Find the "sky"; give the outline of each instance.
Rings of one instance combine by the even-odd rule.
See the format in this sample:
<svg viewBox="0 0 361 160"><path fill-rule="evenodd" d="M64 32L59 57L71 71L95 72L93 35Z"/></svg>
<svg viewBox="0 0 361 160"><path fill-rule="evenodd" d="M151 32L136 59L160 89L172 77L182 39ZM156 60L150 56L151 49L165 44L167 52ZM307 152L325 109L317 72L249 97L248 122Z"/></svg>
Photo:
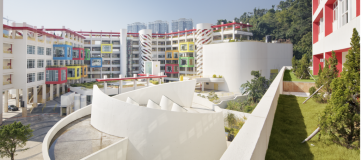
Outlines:
<svg viewBox="0 0 361 160"><path fill-rule="evenodd" d="M176 1L170 0L86 0L4 0L3 12L3 16L18 23L26 22L28 24L39 27L43 26L46 28L62 28L62 26L77 31L109 31L118 32L122 28L127 28L127 24L138 22L146 23L158 20L168 21L170 26L172 21L181 18L193 19L193 26L195 27L197 23L207 23L216 24L218 19L223 19L232 20L236 17L240 17L245 12L253 12L253 8L264 8L269 9L274 5L278 5L281 0L190 0L178 0ZM8 21L3 21L5 25ZM9 24L13 23L10 20Z"/></svg>

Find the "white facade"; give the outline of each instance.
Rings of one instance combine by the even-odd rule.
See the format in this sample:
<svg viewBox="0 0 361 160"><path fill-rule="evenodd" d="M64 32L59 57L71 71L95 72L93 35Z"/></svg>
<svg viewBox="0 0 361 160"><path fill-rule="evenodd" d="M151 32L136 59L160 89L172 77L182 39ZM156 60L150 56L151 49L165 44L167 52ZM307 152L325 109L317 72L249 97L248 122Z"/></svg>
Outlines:
<svg viewBox="0 0 361 160"><path fill-rule="evenodd" d="M353 29L356 28L360 36L360 0L338 0L334 1L330 0L323 0L321 1L313 1L312 29L313 35L313 44L312 48L313 60L313 74L317 75L319 70L319 66L324 67L325 63L325 59L331 58L332 54L333 50L339 63L336 67L341 72L343 68L343 64L346 60L346 56L347 52L350 47L351 38L353 33Z"/></svg>
<svg viewBox="0 0 361 160"><path fill-rule="evenodd" d="M234 42L232 43L224 43L204 45L203 48L203 77L212 77L215 73L217 77L220 75L224 78L224 82L210 82L204 85L205 89L215 89L214 84L218 85L218 90L220 90L239 93L241 85L254 78L251 74L251 71L260 71L261 75L269 79L271 70L274 69L280 70L283 66L290 66L293 52L293 45L284 43L274 43L252 42Z"/></svg>

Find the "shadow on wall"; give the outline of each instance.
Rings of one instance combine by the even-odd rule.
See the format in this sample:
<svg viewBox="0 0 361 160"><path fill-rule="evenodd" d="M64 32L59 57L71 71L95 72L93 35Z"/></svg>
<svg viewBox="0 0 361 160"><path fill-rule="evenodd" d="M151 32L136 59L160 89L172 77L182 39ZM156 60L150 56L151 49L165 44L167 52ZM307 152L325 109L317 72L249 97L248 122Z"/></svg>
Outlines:
<svg viewBox="0 0 361 160"><path fill-rule="evenodd" d="M308 159L313 159L314 157L310 150L308 143L301 144L302 141L308 136L306 130L306 126L304 122L304 118L298 105L296 96L290 95L280 95L276 111L273 125L269 142L268 149L266 155L266 159L301 159L299 160ZM301 157L296 157L299 155L305 155ZM293 152L299 152L296 154Z"/></svg>

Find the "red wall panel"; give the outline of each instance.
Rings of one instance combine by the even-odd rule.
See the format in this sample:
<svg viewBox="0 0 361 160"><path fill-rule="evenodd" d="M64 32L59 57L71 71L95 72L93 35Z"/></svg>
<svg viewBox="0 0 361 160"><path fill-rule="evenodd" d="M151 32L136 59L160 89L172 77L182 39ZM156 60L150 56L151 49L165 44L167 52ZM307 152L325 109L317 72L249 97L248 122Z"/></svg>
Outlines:
<svg viewBox="0 0 361 160"><path fill-rule="evenodd" d="M332 22L333 24L333 4L326 4L325 7L325 14L324 18L325 26L325 37L333 32L333 28L331 27L333 27Z"/></svg>

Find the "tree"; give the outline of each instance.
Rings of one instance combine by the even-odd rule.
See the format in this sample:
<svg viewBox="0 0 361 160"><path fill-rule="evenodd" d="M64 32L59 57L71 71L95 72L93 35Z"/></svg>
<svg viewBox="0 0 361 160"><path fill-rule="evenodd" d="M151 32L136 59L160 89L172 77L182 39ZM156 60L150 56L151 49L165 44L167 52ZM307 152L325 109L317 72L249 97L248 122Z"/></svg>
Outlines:
<svg viewBox="0 0 361 160"><path fill-rule="evenodd" d="M307 57L308 57L305 53L302 57L302 59L297 63L296 61L296 65L295 76L299 78L300 79L308 79L310 78L309 69L309 62Z"/></svg>
<svg viewBox="0 0 361 160"><path fill-rule="evenodd" d="M241 94L248 93L248 97L252 102L257 103L258 103L265 93L269 87L270 83L271 82L264 77L263 78L259 72L260 71L252 71L251 74L255 77L250 81L252 82L247 81L247 83L242 84L241 87L244 88L244 93Z"/></svg>
<svg viewBox="0 0 361 160"><path fill-rule="evenodd" d="M344 63L344 67L340 77L333 79L331 86L332 90L332 94L328 104L322 114L320 118L320 125L322 133L331 135L332 140L337 143L345 146L349 148L360 148L360 38L356 29L354 29L351 41L351 47L348 52L346 56L346 62Z"/></svg>
<svg viewBox="0 0 361 160"><path fill-rule="evenodd" d="M26 144L26 142L33 136L32 132L34 130L30 129L30 125L24 125L20 122L14 122L14 123L6 125L1 126L0 131L0 158L7 157L11 158L11 160L14 160L15 153L17 148L23 148ZM27 149L25 149L20 150L23 151Z"/></svg>
<svg viewBox="0 0 361 160"><path fill-rule="evenodd" d="M312 23L312 0L285 0L279 2L279 5L272 5L271 9L254 8L253 12L245 12L239 17L239 21L245 24L248 23L254 26L249 29L253 33L252 40L262 40L266 35L270 35L277 39L289 40L293 45L293 54L298 60L301 59L303 54L306 54L310 60L312 53L312 25L304 25ZM218 20L216 24L220 24L220 20Z"/></svg>
<svg viewBox="0 0 361 160"><path fill-rule="evenodd" d="M321 88L321 93L323 93L327 95L329 95L332 93L331 84L332 80L336 78L337 78L339 72L337 68L338 61L337 59L334 51L332 51L332 57L328 58L330 59L325 60L325 67L318 73L320 73L319 78L316 82L316 87L318 88L322 86L323 85L322 90Z"/></svg>
<svg viewBox="0 0 361 160"><path fill-rule="evenodd" d="M297 65L297 61L295 57L296 56L293 56L292 61L292 71L296 71Z"/></svg>

